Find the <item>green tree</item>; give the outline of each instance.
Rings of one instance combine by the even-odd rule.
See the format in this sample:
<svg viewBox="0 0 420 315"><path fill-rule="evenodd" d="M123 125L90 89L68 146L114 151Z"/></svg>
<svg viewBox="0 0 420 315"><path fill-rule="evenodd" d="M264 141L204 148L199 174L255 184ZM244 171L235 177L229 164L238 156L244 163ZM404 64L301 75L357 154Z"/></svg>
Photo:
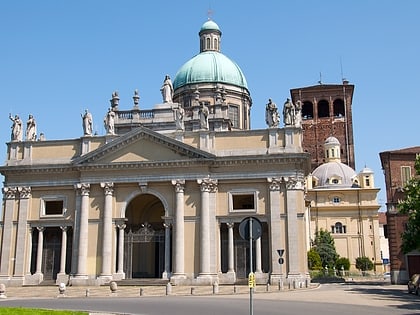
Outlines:
<svg viewBox="0 0 420 315"><path fill-rule="evenodd" d="M313 248L308 251L308 268L311 270L318 270L322 269L322 262L318 252L314 249Z"/></svg>
<svg viewBox="0 0 420 315"><path fill-rule="evenodd" d="M362 271L365 271L372 270L374 266L373 265L372 261L367 257L363 256L364 257L357 257L356 260L356 268Z"/></svg>
<svg viewBox="0 0 420 315"><path fill-rule="evenodd" d="M350 268L350 263L349 259L344 257L341 257L337 259L336 264L336 268L340 271L342 266L344 270L349 270Z"/></svg>
<svg viewBox="0 0 420 315"><path fill-rule="evenodd" d="M405 254L413 250L420 250L420 155L417 155L415 163L416 176L412 178L404 188L405 198L399 202L398 206L399 212L408 215L408 220L406 228L402 235L402 249Z"/></svg>
<svg viewBox="0 0 420 315"><path fill-rule="evenodd" d="M315 251L318 253L321 259L322 265L324 267L326 266L331 267L335 266L335 262L336 262L339 256L336 251L334 240L329 232L322 229L316 232L315 236L314 247Z"/></svg>

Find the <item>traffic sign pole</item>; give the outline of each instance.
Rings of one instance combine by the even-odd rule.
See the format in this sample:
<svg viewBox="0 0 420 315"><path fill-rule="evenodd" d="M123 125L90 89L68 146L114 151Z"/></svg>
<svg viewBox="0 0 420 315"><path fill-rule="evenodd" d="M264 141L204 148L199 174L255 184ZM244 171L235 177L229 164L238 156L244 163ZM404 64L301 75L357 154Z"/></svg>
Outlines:
<svg viewBox="0 0 420 315"><path fill-rule="evenodd" d="M253 271L253 248L252 244L253 240L252 229L253 221L252 216L249 221L249 238L250 258L250 271L249 278L254 276ZM253 286L254 285L250 286L250 315L253 315ZM254 278L251 280L255 281L255 279Z"/></svg>

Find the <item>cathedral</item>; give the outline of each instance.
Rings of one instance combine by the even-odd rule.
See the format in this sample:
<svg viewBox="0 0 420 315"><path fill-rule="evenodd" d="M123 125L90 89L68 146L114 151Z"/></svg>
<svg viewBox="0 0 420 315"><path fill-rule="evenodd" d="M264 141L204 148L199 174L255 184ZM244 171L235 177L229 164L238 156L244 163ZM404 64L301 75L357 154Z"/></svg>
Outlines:
<svg viewBox="0 0 420 315"><path fill-rule="evenodd" d="M305 282L309 277L307 262L310 216L305 198L305 180L310 172L311 158L301 145L303 136L299 103L287 100L282 114L271 100L266 107L267 129L251 130L250 125L251 96L244 73L237 64L221 52L221 30L213 20L207 20L199 30L200 52L181 66L175 76L166 75L161 88L162 100L150 109L139 108L139 92L134 90L133 105L121 104L118 92L113 92L109 106L104 106L106 134L98 135L92 132L92 116L87 110L83 116L83 131L77 139L46 140L42 136L22 138L22 124L18 116L13 118L12 139L7 144L7 158L0 171L4 177L3 200L3 216L0 223L1 237L0 283L17 286L39 284L45 281L75 285L100 285L115 281L150 278L168 281L175 285L234 284L246 279L250 272L254 272L258 284L276 284L282 281ZM261 226L258 237L252 238L241 233L242 223L251 218Z"/></svg>

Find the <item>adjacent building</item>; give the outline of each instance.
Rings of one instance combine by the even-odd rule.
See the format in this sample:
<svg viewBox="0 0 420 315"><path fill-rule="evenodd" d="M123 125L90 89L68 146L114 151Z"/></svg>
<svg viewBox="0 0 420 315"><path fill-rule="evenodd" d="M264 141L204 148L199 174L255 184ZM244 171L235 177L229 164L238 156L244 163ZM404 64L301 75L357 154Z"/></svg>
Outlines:
<svg viewBox="0 0 420 315"><path fill-rule="evenodd" d="M365 167L361 172L357 173L350 167L340 161L341 154L340 143L336 137L328 137L324 144L324 150L325 162L312 171L307 180L307 199L310 203L310 236L314 241L316 232L322 230L330 232L334 240L337 252L342 257L348 258L351 264L350 271L356 271L355 263L357 257L367 257L371 259L374 265L374 271L382 273L383 269L383 263L381 258L379 220L378 211L380 207L377 201L378 188L374 186L374 175L371 169Z"/></svg>
<svg viewBox="0 0 420 315"><path fill-rule="evenodd" d="M412 147L382 152L379 154L383 171L384 171L386 189L387 205L387 224L386 228L389 244L391 282L395 284L406 284L413 273L420 273L420 252L416 251L404 254L401 249L402 241L401 236L405 229L408 218L407 215L399 213L397 206L399 200L404 199L405 196L403 188L407 183L415 174L415 163L416 155L420 154L420 146Z"/></svg>

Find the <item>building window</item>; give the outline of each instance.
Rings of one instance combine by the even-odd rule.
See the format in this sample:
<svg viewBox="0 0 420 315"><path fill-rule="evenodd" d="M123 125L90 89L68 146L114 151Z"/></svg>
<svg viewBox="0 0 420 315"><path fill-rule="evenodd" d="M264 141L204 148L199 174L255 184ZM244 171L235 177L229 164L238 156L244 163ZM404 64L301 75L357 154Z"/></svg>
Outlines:
<svg viewBox="0 0 420 315"><path fill-rule="evenodd" d="M66 197L49 196L41 198L41 216L61 216L65 214L66 210Z"/></svg>
<svg viewBox="0 0 420 315"><path fill-rule="evenodd" d="M234 128L239 128L239 110L238 106L233 105L229 105L228 116L229 114L229 118L231 121L233 129Z"/></svg>
<svg viewBox="0 0 420 315"><path fill-rule="evenodd" d="M369 176L366 176L365 179L365 186L368 187L370 186L370 180Z"/></svg>
<svg viewBox="0 0 420 315"><path fill-rule="evenodd" d="M330 117L329 109L329 105L328 101L324 100L320 100L318 103L318 118L323 118Z"/></svg>
<svg viewBox="0 0 420 315"><path fill-rule="evenodd" d="M340 203L341 200L340 197L334 196L332 201L334 201L332 202L336 204Z"/></svg>
<svg viewBox="0 0 420 315"><path fill-rule="evenodd" d="M331 226L331 230L333 234L345 234L346 232L346 226L339 222L338 222L333 226Z"/></svg>
<svg viewBox="0 0 420 315"><path fill-rule="evenodd" d="M301 114L303 119L305 120L309 119L313 119L313 103L309 101L304 101L302 107L302 112Z"/></svg>
<svg viewBox="0 0 420 315"><path fill-rule="evenodd" d="M404 187L408 182L411 178L411 170L410 166L402 166L401 169L401 177L402 187Z"/></svg>
<svg viewBox="0 0 420 315"><path fill-rule="evenodd" d="M341 118L345 116L345 110L344 101L341 99L336 99L335 101L334 99L333 105L334 113L334 117L339 118Z"/></svg>
<svg viewBox="0 0 420 315"><path fill-rule="evenodd" d="M257 200L256 195L257 194L254 190L254 192L229 192L229 211L232 212L244 211L249 212L257 212L256 201Z"/></svg>

